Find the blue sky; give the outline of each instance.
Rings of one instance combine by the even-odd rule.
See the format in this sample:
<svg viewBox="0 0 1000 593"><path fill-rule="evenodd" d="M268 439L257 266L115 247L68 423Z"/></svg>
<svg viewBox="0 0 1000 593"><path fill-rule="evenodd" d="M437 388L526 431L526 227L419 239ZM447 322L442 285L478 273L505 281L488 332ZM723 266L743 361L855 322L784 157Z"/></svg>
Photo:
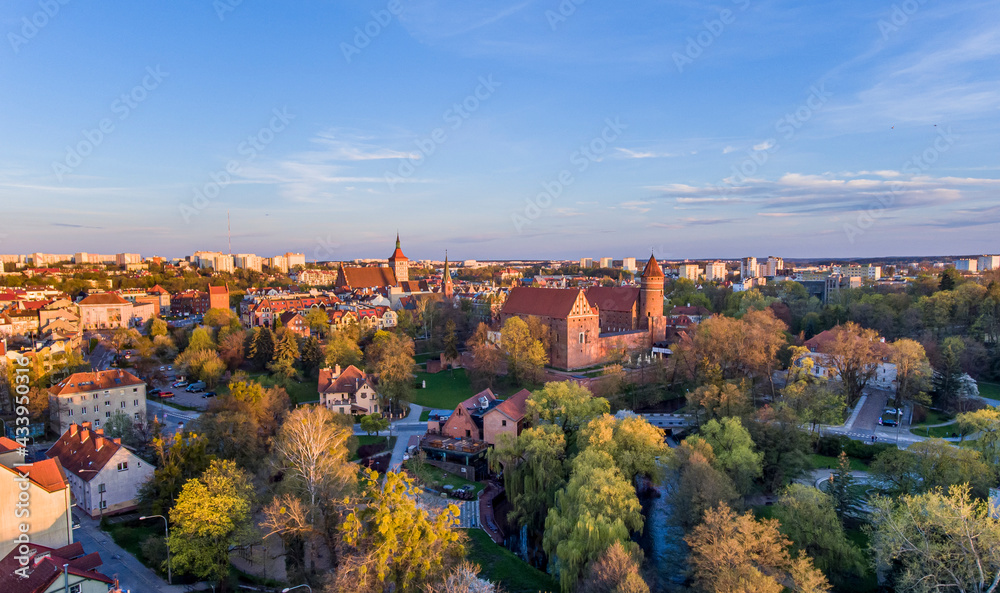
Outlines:
<svg viewBox="0 0 1000 593"><path fill-rule="evenodd" d="M270 255L293 250L321 260L388 256L398 228L410 258L472 258L642 256L652 249L661 258L700 258L774 254L789 257L849 257L1000 252L1000 4L995 1L799 1L760 0L599 2L595 0L320 2L6 0L0 8L0 253L125 251L177 256L201 249L226 250L226 213L231 211L233 251Z"/></svg>

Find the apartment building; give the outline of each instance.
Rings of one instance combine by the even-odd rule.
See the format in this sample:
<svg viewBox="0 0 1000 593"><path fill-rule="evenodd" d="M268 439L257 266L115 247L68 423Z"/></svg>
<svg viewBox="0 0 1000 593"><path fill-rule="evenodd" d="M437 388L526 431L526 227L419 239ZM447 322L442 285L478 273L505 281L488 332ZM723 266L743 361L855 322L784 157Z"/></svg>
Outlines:
<svg viewBox="0 0 1000 593"><path fill-rule="evenodd" d="M49 389L49 403L50 425L52 431L61 434L67 431L72 424L87 421L97 428L116 412L123 412L138 422L146 418L146 384L129 372L117 369L103 371L74 373Z"/></svg>

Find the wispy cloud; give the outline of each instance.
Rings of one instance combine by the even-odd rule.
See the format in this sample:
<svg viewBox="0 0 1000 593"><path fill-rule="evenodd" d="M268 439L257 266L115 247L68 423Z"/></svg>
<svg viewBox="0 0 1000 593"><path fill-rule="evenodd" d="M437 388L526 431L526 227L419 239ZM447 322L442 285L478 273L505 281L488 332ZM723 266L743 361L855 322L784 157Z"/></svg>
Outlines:
<svg viewBox="0 0 1000 593"><path fill-rule="evenodd" d="M676 154L663 152L639 151L635 151L620 147L616 147L616 150L625 156L625 158L638 159L661 158L667 158L677 156Z"/></svg>

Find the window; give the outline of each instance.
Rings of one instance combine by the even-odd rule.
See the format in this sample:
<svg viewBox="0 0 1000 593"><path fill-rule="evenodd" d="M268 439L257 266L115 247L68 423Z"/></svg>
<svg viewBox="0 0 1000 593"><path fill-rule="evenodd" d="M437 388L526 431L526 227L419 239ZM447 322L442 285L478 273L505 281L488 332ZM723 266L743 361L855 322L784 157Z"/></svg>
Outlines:
<svg viewBox="0 0 1000 593"><path fill-rule="evenodd" d="M138 388L133 388L133 392L136 393L134 392L138 392Z"/></svg>
<svg viewBox="0 0 1000 593"><path fill-rule="evenodd" d="M94 405L93 411L96 413L99 412L99 405Z"/></svg>
<svg viewBox="0 0 1000 593"><path fill-rule="evenodd" d="M109 390L105 390L104 392L104 396L106 397L110 397L110 392Z"/></svg>
<svg viewBox="0 0 1000 593"><path fill-rule="evenodd" d="M106 401L105 402L105 407L110 407L111 405L111 404L110 400Z"/></svg>
<svg viewBox="0 0 1000 593"><path fill-rule="evenodd" d="M135 401L134 399L134 404L132 404L136 407L139 406L139 401L137 398Z"/></svg>
<svg viewBox="0 0 1000 593"><path fill-rule="evenodd" d="M467 437L471 437L471 432L470 430L466 430L465 432L465 436Z"/></svg>
<svg viewBox="0 0 1000 593"><path fill-rule="evenodd" d="M108 411L107 410L105 418L106 416L106 418L110 418L111 417L111 413L112 412Z"/></svg>
<svg viewBox="0 0 1000 593"><path fill-rule="evenodd" d="M507 422L506 420L502 420L502 426L507 426Z"/></svg>
<svg viewBox="0 0 1000 593"><path fill-rule="evenodd" d="M95 428L99 428L100 426L100 421L99 419L95 419L94 422L94 426Z"/></svg>
<svg viewBox="0 0 1000 593"><path fill-rule="evenodd" d="M102 509L102 510L107 508L107 501L102 500L99 504L99 508Z"/></svg>
<svg viewBox="0 0 1000 593"><path fill-rule="evenodd" d="M74 414L74 412L71 408L70 410L69 408L67 416L72 417Z"/></svg>
<svg viewBox="0 0 1000 593"><path fill-rule="evenodd" d="M125 409L126 407L126 403L127 402L123 401L121 402L120 403L120 408Z"/></svg>
<svg viewBox="0 0 1000 593"><path fill-rule="evenodd" d="M97 399L99 398L99 394L97 393L93 393L92 395L92 399Z"/></svg>
<svg viewBox="0 0 1000 593"><path fill-rule="evenodd" d="M105 493L106 491L106 484L104 483L100 483L98 489L98 493Z"/></svg>
<svg viewBox="0 0 1000 593"><path fill-rule="evenodd" d="M579 335L579 343L583 344L585 341L585 336L584 332L580 332Z"/></svg>
<svg viewBox="0 0 1000 593"><path fill-rule="evenodd" d="M81 593L81 584L74 584L69 587L68 593Z"/></svg>
<svg viewBox="0 0 1000 593"><path fill-rule="evenodd" d="M137 411L134 415L134 417L137 422L140 421L141 421L140 413L138 412Z"/></svg>
<svg viewBox="0 0 1000 593"><path fill-rule="evenodd" d="M86 415L87 413L87 409L85 405L81 410L81 415Z"/></svg>
<svg viewBox="0 0 1000 593"><path fill-rule="evenodd" d="M117 470L120 471L127 471L128 469L128 463L126 462L121 462L117 464Z"/></svg>

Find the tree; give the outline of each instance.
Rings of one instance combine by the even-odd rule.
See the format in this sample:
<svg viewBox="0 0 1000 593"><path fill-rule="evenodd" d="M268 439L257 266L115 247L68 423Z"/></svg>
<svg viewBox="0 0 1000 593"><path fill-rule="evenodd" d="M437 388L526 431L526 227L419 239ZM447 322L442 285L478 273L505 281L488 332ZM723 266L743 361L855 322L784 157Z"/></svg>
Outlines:
<svg viewBox="0 0 1000 593"><path fill-rule="evenodd" d="M230 332L220 339L219 349L221 358L229 371L234 371L238 368L245 358L245 342L246 336L244 332L240 331L238 332Z"/></svg>
<svg viewBox="0 0 1000 593"><path fill-rule="evenodd" d="M795 549L813 558L817 568L831 577L835 584L845 586L850 578L862 576L865 570L865 563L860 549L850 542L845 535L843 527L835 511L832 497L813 487L800 484L791 484L783 493L773 515L780 523L780 531L792 540Z"/></svg>
<svg viewBox="0 0 1000 593"><path fill-rule="evenodd" d="M135 428L135 420L126 413L119 410L113 413L111 417L106 420L103 426L105 435L109 438L117 438L121 439L122 443L130 447L136 447L145 443L140 443Z"/></svg>
<svg viewBox="0 0 1000 593"><path fill-rule="evenodd" d="M830 486L830 493L833 500L836 513L843 523L848 517L857 515L859 511L859 504L858 495L855 490L855 481L850 469L850 461L845 452L841 451L838 460L838 468Z"/></svg>
<svg viewBox="0 0 1000 593"><path fill-rule="evenodd" d="M199 327L194 329L189 340L188 345L185 351L195 352L202 350L215 350L216 347L214 343L210 331L204 327Z"/></svg>
<svg viewBox="0 0 1000 593"><path fill-rule="evenodd" d="M459 354L457 345L456 324L453 319L448 319L445 324L444 347L443 347L445 358L449 360L453 360L457 359Z"/></svg>
<svg viewBox="0 0 1000 593"><path fill-rule="evenodd" d="M265 509L265 526L273 532L302 537L306 544L305 556L307 569L311 567L320 547L325 545L329 552L336 548L335 532L340 514L338 502L353 491L357 477L357 466L348 460L347 442L351 435L350 428L336 422L334 413L322 406L305 406L293 410L282 425L274 444L273 463L276 470L283 475L283 482L287 482L287 494L278 498ZM288 509L301 509L300 513L288 512Z"/></svg>
<svg viewBox="0 0 1000 593"><path fill-rule="evenodd" d="M473 359L470 371L473 385L485 388L493 388L496 379L502 371L504 364L504 356L500 349L488 340L489 328L485 323L480 323L475 331L466 344L466 349L472 353Z"/></svg>
<svg viewBox="0 0 1000 593"><path fill-rule="evenodd" d="M425 593L499 593L496 585L484 579L478 577L480 569L478 565L464 561L448 573L442 583L426 585Z"/></svg>
<svg viewBox="0 0 1000 593"><path fill-rule="evenodd" d="M766 492L779 492L781 488L811 468L809 456L812 452L812 441L808 433L801 431L796 418L780 408L774 409L766 405L758 414L756 420L747 422L746 427L750 433L755 447L762 455L762 467L761 482Z"/></svg>
<svg viewBox="0 0 1000 593"><path fill-rule="evenodd" d="M148 331L148 335L153 337L162 336L168 336L168 327L165 321L157 317L150 318L150 323Z"/></svg>
<svg viewBox="0 0 1000 593"><path fill-rule="evenodd" d="M274 336L270 329L266 327L262 327L256 329L252 336L249 351L249 355L256 369L264 369L268 363L274 359L275 347Z"/></svg>
<svg viewBox="0 0 1000 593"><path fill-rule="evenodd" d="M831 365L841 379L847 400L848 407L853 407L862 394L863 390L874 377L881 359L883 346L876 331L863 328L853 322L849 322L831 330L832 338L822 346L821 351L826 354Z"/></svg>
<svg viewBox="0 0 1000 593"><path fill-rule="evenodd" d="M286 328L278 331L273 360L267 366L268 370L275 375L287 381L297 376L297 372L294 366L295 361L299 358L299 353L296 335Z"/></svg>
<svg viewBox="0 0 1000 593"><path fill-rule="evenodd" d="M956 417L957 423L962 434L970 434L977 435L971 442L971 446L982 455L982 459L996 470L1000 470L1000 411L995 408L987 408L978 411L962 413Z"/></svg>
<svg viewBox="0 0 1000 593"><path fill-rule="evenodd" d="M285 389L280 387L265 388L258 383L238 378L228 383L229 393L225 393L214 399L208 410L202 413L193 426L210 444L210 450L222 458L236 461L240 467L253 471L258 470L265 463L275 436L291 405L290 399Z"/></svg>
<svg viewBox="0 0 1000 593"><path fill-rule="evenodd" d="M361 417L360 421L361 429L365 431L369 436L375 433L388 429L390 424L389 420L382 417L381 413L375 412Z"/></svg>
<svg viewBox="0 0 1000 593"><path fill-rule="evenodd" d="M715 468L727 474L731 479L738 492L746 495L752 487L753 480L761 476L763 454L755 450L754 443L749 432L738 418L723 418L721 422L712 419L701 428L699 434L712 448L715 458L712 464Z"/></svg>
<svg viewBox="0 0 1000 593"><path fill-rule="evenodd" d="M753 407L748 393L733 383L726 382L721 385L715 384L706 384L688 392L686 396L688 404L694 408L699 424L701 423L700 409L705 409L706 420L722 418L728 416L743 416L750 413Z"/></svg>
<svg viewBox="0 0 1000 593"><path fill-rule="evenodd" d="M916 494L936 488L947 488L954 485L969 484L974 494L981 498L986 498L995 474L994 469L984 462L980 452L963 447L956 447L944 440L932 439L911 444L906 450L889 449L879 454L871 464L871 475L892 495Z"/></svg>
<svg viewBox="0 0 1000 593"><path fill-rule="evenodd" d="M605 414L592 420L582 427L577 442L578 448L583 449L593 447L609 453L626 479L632 480L637 474L652 478L660 474L658 463L661 456L666 457L672 452L666 444L663 430L653 426L643 418L638 416L627 417L620 420L609 414Z"/></svg>
<svg viewBox="0 0 1000 593"><path fill-rule="evenodd" d="M380 593L391 588L399 593L419 592L429 583L440 582L453 566L459 562L465 553L460 533L453 528L458 524L459 509L453 503L435 516L416 500L421 490L404 474L389 471L383 484L376 472L366 469L360 495L351 501L351 510L341 528L344 543L341 563L333 585L333 591L348 593Z"/></svg>
<svg viewBox="0 0 1000 593"><path fill-rule="evenodd" d="M367 364L378 376L378 381L381 394L391 403L388 407L392 410L400 410L400 402L408 398L413 388L414 352L414 343L409 337L383 331L378 331L375 335L371 344L366 352Z"/></svg>
<svg viewBox="0 0 1000 593"><path fill-rule="evenodd" d="M577 590L581 593L649 593L649 587L640 574L640 560L637 555L629 552L619 541L615 541L595 560L591 563Z"/></svg>
<svg viewBox="0 0 1000 593"><path fill-rule="evenodd" d="M896 368L896 386L894 406L898 409L908 403L917 403L926 404L930 402L926 392L929 388L932 371L924 347L917 341L905 338L896 341L891 345L889 360Z"/></svg>
<svg viewBox="0 0 1000 593"><path fill-rule="evenodd" d="M792 411L801 424L810 424L810 432L818 430L819 425L826 424L839 424L843 421L845 405L845 395L832 388L827 380L819 380L803 379L786 385L781 392L782 397L778 404L778 408L786 408Z"/></svg>
<svg viewBox="0 0 1000 593"><path fill-rule="evenodd" d="M330 330L329 318L326 311L320 308L311 308L305 315L304 320L309 327L312 335L319 337L327 336Z"/></svg>
<svg viewBox="0 0 1000 593"><path fill-rule="evenodd" d="M695 590L714 593L723 591L733 593L780 593L788 582L790 590L802 593L824 593L830 590L829 584L807 556L801 555L793 559L788 550L791 542L781 535L777 521L772 519L755 520L750 512L739 516L724 504L706 512L704 520L685 539L691 549L689 561L694 579Z"/></svg>
<svg viewBox="0 0 1000 593"><path fill-rule="evenodd" d="M935 400L942 407L952 410L960 410L960 403L963 398L964 384L961 360L965 349L965 344L959 336L951 336L943 340L940 349L940 365L933 377L933 387Z"/></svg>
<svg viewBox="0 0 1000 593"><path fill-rule="evenodd" d="M232 462L215 460L201 476L185 483L175 506L169 514L173 529L168 544L173 556L173 567L202 579L209 579L223 583L223 591L229 572L229 553L232 548L248 543L253 536L251 521L252 489L249 476Z"/></svg>
<svg viewBox="0 0 1000 593"><path fill-rule="evenodd" d="M641 531L643 524L641 506L631 483L619 470L610 454L592 447L584 450L573 460L571 476L565 488L557 493L555 505L546 516L543 546L547 554L554 558L563 592L571 591L582 574L585 567L615 541L628 542L631 532Z"/></svg>
<svg viewBox="0 0 1000 593"><path fill-rule="evenodd" d="M610 411L610 406L606 399L595 397L584 387L572 381L546 383L543 388L532 393L526 403L527 415L539 421L555 424L572 437L588 421Z"/></svg>
<svg viewBox="0 0 1000 593"><path fill-rule="evenodd" d="M206 312L203 318L203 323L208 326L218 329L228 325L233 317L232 311L228 309L216 308L212 308Z"/></svg>
<svg viewBox="0 0 1000 593"><path fill-rule="evenodd" d="M337 364L343 368L353 365L357 366L361 363L362 357L362 352L356 341L344 332L337 331L332 334L329 339L325 349L325 363L327 367L333 367Z"/></svg>
<svg viewBox="0 0 1000 593"><path fill-rule="evenodd" d="M878 568L891 571L895 589L929 593L934 591L951 590L981 593L997 591L1000 583L1000 522L990 517L986 502L973 499L967 486L951 486L946 493L938 490L916 495L904 495L897 499L876 496L872 504L871 546Z"/></svg>
<svg viewBox="0 0 1000 593"><path fill-rule="evenodd" d="M530 327L518 317L510 317L504 324L501 330L501 350L506 358L508 374L514 384L521 385L537 383L542 379L544 366L548 363L548 357L541 341L532 337Z"/></svg>
<svg viewBox="0 0 1000 593"><path fill-rule="evenodd" d="M194 433L183 434L179 432L168 438L155 437L153 441L153 447L158 463L152 477L144 483L139 492L141 502L155 514L164 514L170 510L186 482L198 476L207 469L215 458L207 452L208 443L206 439Z"/></svg>
<svg viewBox="0 0 1000 593"><path fill-rule="evenodd" d="M674 462L679 468L678 481L672 497L676 509L675 518L684 528L690 528L699 523L707 510L722 503L731 504L737 499L738 495L731 479L724 473L714 468L711 463L714 459L714 453L711 446L699 437L689 437L682 442Z"/></svg>
<svg viewBox="0 0 1000 593"><path fill-rule="evenodd" d="M317 371L323 364L325 359L325 355L317 337L311 336L303 341L301 352L301 361L304 372L311 376L315 376Z"/></svg>

